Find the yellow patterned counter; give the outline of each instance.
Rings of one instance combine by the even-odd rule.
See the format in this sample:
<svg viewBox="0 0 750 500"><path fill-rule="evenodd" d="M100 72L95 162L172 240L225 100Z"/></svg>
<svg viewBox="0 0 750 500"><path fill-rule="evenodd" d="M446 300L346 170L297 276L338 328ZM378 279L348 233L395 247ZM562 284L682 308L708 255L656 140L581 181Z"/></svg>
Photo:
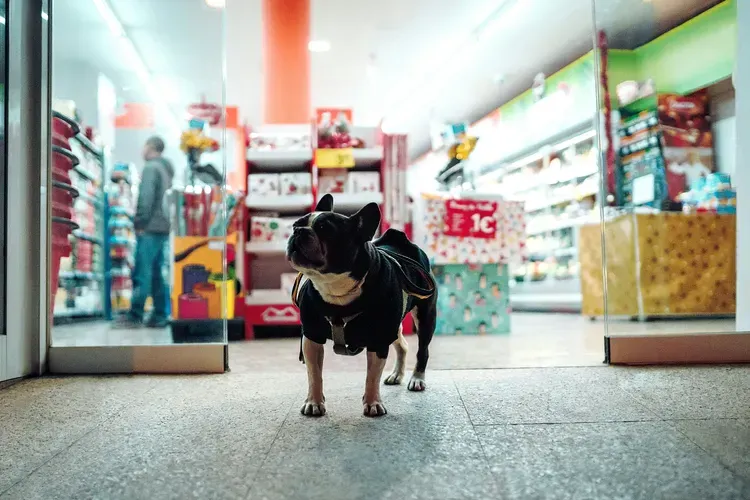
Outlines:
<svg viewBox="0 0 750 500"><path fill-rule="evenodd" d="M665 213L657 214L626 214L607 222L605 232L607 271L608 314L612 316L650 317L655 316L729 315L735 314L736 244L735 219L734 215ZM582 296L582 313L587 316L603 316L604 290L602 276L602 241L599 223L581 226L579 244Z"/></svg>

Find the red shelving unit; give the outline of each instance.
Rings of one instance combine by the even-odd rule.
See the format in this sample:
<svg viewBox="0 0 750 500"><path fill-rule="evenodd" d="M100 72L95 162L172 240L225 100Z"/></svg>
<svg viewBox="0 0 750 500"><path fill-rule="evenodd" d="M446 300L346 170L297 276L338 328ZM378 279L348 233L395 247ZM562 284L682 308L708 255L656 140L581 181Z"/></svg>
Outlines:
<svg viewBox="0 0 750 500"><path fill-rule="evenodd" d="M255 327L299 325L299 313L291 301L288 282L294 272L285 259L286 237L292 221L313 209L320 196L329 192L334 195L337 213L352 214L369 202L379 203L383 216L382 230L391 227L404 228L406 201L405 196L406 136L384 136L379 128L351 127L350 135L363 141L363 147L344 151L355 164L345 169L331 168L316 163L317 130L314 122L307 125L289 125L267 126L248 132L247 167L248 174L245 207L245 245L244 278L246 294L241 308L245 321L245 339L255 339ZM281 177L286 174L308 174L310 181L309 189L299 184L290 190L288 182L282 182ZM404 323L405 332L411 333L411 320ZM287 289L282 288L282 275L287 274ZM276 175L278 187L273 186Z"/></svg>

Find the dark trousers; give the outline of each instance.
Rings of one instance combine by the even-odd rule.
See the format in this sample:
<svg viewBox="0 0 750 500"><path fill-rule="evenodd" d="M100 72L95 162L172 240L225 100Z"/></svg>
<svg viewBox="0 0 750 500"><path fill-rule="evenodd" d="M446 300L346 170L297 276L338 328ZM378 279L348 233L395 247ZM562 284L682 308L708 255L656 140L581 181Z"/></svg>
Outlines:
<svg viewBox="0 0 750 500"><path fill-rule="evenodd" d="M151 321L163 320L168 318L168 301L169 289L163 274L166 249L169 235L141 233L136 239L135 262L132 278L133 286L133 293L131 301L130 319L134 321L143 321L144 308L147 297L152 297L153 307Z"/></svg>

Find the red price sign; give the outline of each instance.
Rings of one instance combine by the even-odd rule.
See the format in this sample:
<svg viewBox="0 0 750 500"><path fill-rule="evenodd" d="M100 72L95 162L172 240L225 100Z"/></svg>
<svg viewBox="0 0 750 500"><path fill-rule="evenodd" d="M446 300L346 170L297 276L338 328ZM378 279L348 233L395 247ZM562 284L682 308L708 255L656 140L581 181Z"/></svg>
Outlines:
<svg viewBox="0 0 750 500"><path fill-rule="evenodd" d="M497 229L497 221L495 217L497 209L497 202L489 201L465 200L447 200L445 207L446 211L445 216L445 223L444 234L447 236L480 238L491 239L495 238Z"/></svg>

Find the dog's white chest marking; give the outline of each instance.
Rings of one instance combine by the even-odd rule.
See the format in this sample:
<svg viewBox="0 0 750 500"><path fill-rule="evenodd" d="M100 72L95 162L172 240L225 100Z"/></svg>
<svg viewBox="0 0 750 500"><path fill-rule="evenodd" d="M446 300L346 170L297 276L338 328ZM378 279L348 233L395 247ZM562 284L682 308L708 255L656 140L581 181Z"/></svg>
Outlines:
<svg viewBox="0 0 750 500"><path fill-rule="evenodd" d="M342 306L347 305L361 296L362 292L361 282L350 277L348 273L335 274L333 273L322 273L311 269L299 268L298 270L309 279L324 301L330 304Z"/></svg>

